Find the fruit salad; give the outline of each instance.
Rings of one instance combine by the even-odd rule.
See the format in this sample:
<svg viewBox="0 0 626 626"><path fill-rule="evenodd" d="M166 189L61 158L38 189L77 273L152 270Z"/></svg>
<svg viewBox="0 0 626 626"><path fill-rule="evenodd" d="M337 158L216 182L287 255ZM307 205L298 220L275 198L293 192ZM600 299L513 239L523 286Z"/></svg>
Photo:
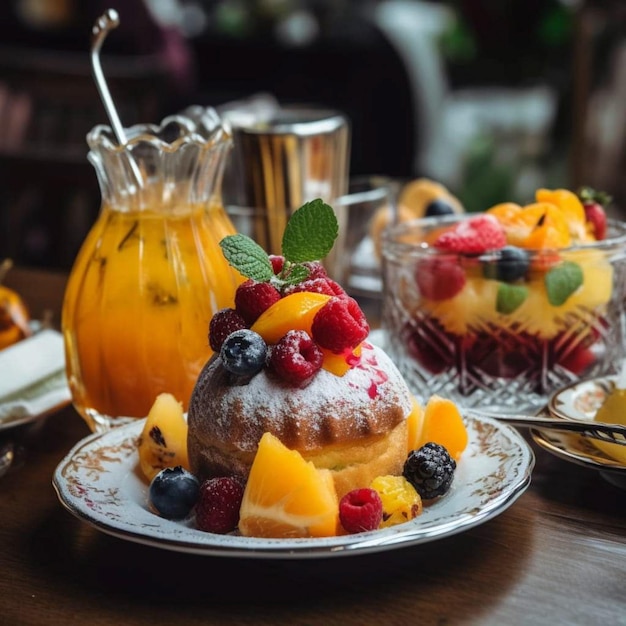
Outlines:
<svg viewBox="0 0 626 626"><path fill-rule="evenodd" d="M266 431L260 440L246 481L237 475L214 476L201 480L192 473L187 452L187 427L181 405L170 393L159 394L147 418L138 442L139 468L149 486L149 506L157 514L170 519L192 519L199 530L215 533L239 533L245 536L281 538L322 537L370 531L409 521L448 493L469 437L456 403L435 395L422 406L416 399L407 417L406 459L399 475L383 475L338 497L331 469L317 467L297 450L290 449L271 433ZM315 202L294 213L283 241L283 255L268 257L254 242L238 234L223 240L224 253L245 276L254 275L238 287L232 307L219 310L209 324L209 344L238 385L267 367L290 388L305 388L322 368L339 378L358 365L370 328L358 304L327 274L320 262L309 258L323 258L327 244L313 245L305 255L300 245L292 247L289 240L298 240L298 221L305 225L327 221L335 231L331 207Z"/></svg>
<svg viewBox="0 0 626 626"><path fill-rule="evenodd" d="M501 203L480 214L436 217L397 226L387 231L383 246L386 264L384 325L390 342L388 350L415 393L422 397L438 392L468 406L487 406L507 411L531 410L542 407L554 389L583 377L613 373L623 355L622 306L625 276L626 225L608 220L599 196L587 189L577 194L565 189L539 189L530 204Z"/></svg>

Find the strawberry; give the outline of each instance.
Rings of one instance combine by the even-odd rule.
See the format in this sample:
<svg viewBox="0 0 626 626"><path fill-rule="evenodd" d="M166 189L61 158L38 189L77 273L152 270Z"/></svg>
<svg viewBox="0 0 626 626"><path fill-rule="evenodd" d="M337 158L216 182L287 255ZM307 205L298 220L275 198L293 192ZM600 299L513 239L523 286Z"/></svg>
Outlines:
<svg viewBox="0 0 626 626"><path fill-rule="evenodd" d="M605 207L611 202L612 198L603 192L596 191L589 187L584 187L577 193L583 205L586 221L591 226L591 230L594 235L596 240L602 240L606 238L607 222Z"/></svg>
<svg viewBox="0 0 626 626"><path fill-rule="evenodd" d="M437 237L434 243L436 248L451 252L469 254L481 254L489 250L500 249L506 245L506 235L503 227L493 215L479 215L460 221Z"/></svg>
<svg viewBox="0 0 626 626"><path fill-rule="evenodd" d="M432 300L440 301L454 297L462 290L466 283L465 271L458 262L458 258L453 255L427 257L418 263L415 273L416 283L423 297Z"/></svg>

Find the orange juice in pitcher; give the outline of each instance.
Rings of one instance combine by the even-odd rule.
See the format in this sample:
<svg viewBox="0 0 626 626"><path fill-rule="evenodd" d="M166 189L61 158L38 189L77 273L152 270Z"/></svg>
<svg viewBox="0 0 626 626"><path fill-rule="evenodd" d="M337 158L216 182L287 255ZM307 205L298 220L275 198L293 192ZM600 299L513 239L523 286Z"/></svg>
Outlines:
<svg viewBox="0 0 626 626"><path fill-rule="evenodd" d="M221 182L225 160L232 139L211 108L196 117L181 115L166 118L159 127L143 125L128 129L128 141L122 146L116 142L108 126L98 126L88 135L89 159L95 167L102 194L102 208L78 255L68 281L63 308L62 325L66 349L66 369L75 407L94 431L105 430L127 418L145 417L159 392L170 392L186 407L199 371L212 354L208 341L209 320L218 309L233 306L234 292L243 278L225 262L218 241L235 230L221 202Z"/></svg>

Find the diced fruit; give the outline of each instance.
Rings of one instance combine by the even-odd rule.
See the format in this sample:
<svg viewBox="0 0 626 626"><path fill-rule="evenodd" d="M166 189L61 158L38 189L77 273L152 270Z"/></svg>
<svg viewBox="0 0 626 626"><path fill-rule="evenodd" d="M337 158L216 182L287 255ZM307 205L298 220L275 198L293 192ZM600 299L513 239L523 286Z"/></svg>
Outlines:
<svg viewBox="0 0 626 626"><path fill-rule="evenodd" d="M224 534L234 531L238 526L240 514L240 509L244 491L244 484L238 477L216 477L205 480L200 486L195 514L197 527L201 530L219 534Z"/></svg>
<svg viewBox="0 0 626 626"><path fill-rule="evenodd" d="M299 452L290 450L270 433L265 433L261 438L249 475L241 505L239 527L241 533L246 536L265 537L319 537L336 535L339 523L339 504L330 470L319 470L310 462L305 461Z"/></svg>
<svg viewBox="0 0 626 626"><path fill-rule="evenodd" d="M419 447L423 425L423 418L424 412L422 407L415 397L412 397L412 408L407 418L408 425L407 432L407 453L416 448Z"/></svg>
<svg viewBox="0 0 626 626"><path fill-rule="evenodd" d="M451 194L449 190L442 184L427 178L418 178L406 184L400 192L397 203L399 208L403 208L411 214L413 219L425 217L429 206L436 201L444 202L453 209L454 213L460 214L464 212L463 207L457 198Z"/></svg>
<svg viewBox="0 0 626 626"><path fill-rule="evenodd" d="M352 368L360 362L362 345L360 343L355 349L347 349L338 354L326 349L320 348L323 356L322 368L340 377L346 374Z"/></svg>
<svg viewBox="0 0 626 626"><path fill-rule="evenodd" d="M280 379L300 388L305 387L322 366L323 356L321 349L316 345L308 334L302 330L292 330L282 337L276 345L272 347L269 363L272 370L277 374Z"/></svg>
<svg viewBox="0 0 626 626"><path fill-rule="evenodd" d="M381 499L383 512L380 528L384 528L407 522L421 514L423 508L421 498L412 484L403 476L386 475L375 478L371 484L371 488L377 491Z"/></svg>
<svg viewBox="0 0 626 626"><path fill-rule="evenodd" d="M616 388L608 395L594 417L595 421L626 426L626 390ZM594 446L601 450L614 459L626 466L626 446L619 444L590 439Z"/></svg>
<svg viewBox="0 0 626 626"><path fill-rule="evenodd" d="M444 446L433 442L429 442L423 445L420 449L410 452L404 465L403 475L411 484L423 499L429 500L444 495L448 492L453 480L456 468L456 463Z"/></svg>
<svg viewBox="0 0 626 626"><path fill-rule="evenodd" d="M484 214L462 220L442 233L434 242L434 247L444 251L469 254L481 254L489 250L501 248L507 244L505 232L502 226L494 216L488 214Z"/></svg>
<svg viewBox="0 0 626 626"><path fill-rule="evenodd" d="M512 282L524 277L528 271L530 266L530 259L528 251L517 247L508 245L504 247L494 254L494 258L489 260L483 264L483 275L487 278L508 282Z"/></svg>
<svg viewBox="0 0 626 626"><path fill-rule="evenodd" d="M230 372L238 376L253 376L257 373L265 366L267 354L267 345L261 336L257 333L249 329L244 329L234 332L229 335L224 342L220 351L220 357L225 368Z"/></svg>
<svg viewBox="0 0 626 626"><path fill-rule="evenodd" d="M586 221L589 229L596 240L603 240L606 236L607 224L606 207L611 202L612 198L604 192L597 191L589 187L584 187L579 191L578 195L583 205Z"/></svg>
<svg viewBox="0 0 626 626"><path fill-rule="evenodd" d="M188 516L198 499L200 484L195 476L181 466L166 468L158 472L150 484L149 491L150 502L156 511L163 517L169 519L182 519Z"/></svg>
<svg viewBox="0 0 626 626"><path fill-rule="evenodd" d="M439 197L429 202L425 207L424 216L427 217L434 217L454 214L455 210L452 204L443 197Z"/></svg>
<svg viewBox="0 0 626 626"><path fill-rule="evenodd" d="M452 400L433 395L428 400L425 408L420 443L422 445L428 442L435 442L445 447L453 458L458 460L468 444L468 434L460 412L457 406Z"/></svg>
<svg viewBox="0 0 626 626"><path fill-rule="evenodd" d="M466 281L465 271L459 262L458 256L450 255L438 255L421 260L416 266L415 275L416 283L423 297L437 301L450 299L458 294L464 288Z"/></svg>
<svg viewBox="0 0 626 626"><path fill-rule="evenodd" d="M187 423L184 417L182 403L178 402L170 393L163 393L158 395L147 417L138 442L138 451L141 471L148 481L152 481L156 474L163 469L179 466L189 470L189 464L187 450Z"/></svg>
<svg viewBox="0 0 626 626"><path fill-rule="evenodd" d="M530 249L538 250L543 249L557 249L570 246L572 241L568 223L563 213L553 204L544 202L526 205L519 215L514 226L506 231L511 244Z"/></svg>
<svg viewBox="0 0 626 626"><path fill-rule="evenodd" d="M568 298L582 285L584 276L581 268L579 264L570 261L566 261L548 270L544 279L548 300L552 306L559 306L565 303Z"/></svg>
<svg viewBox="0 0 626 626"><path fill-rule="evenodd" d="M335 353L339 354L348 349L353 349L363 341L369 335L369 326L365 317L357 302L353 299L348 297L333 297L316 313L311 328L312 337L318 345Z"/></svg>
<svg viewBox="0 0 626 626"><path fill-rule="evenodd" d="M512 285L505 283L501 283L498 288L496 303L496 309L499 313L508 314L512 313L516 310L527 300L529 291L527 287L523 285Z"/></svg>
<svg viewBox="0 0 626 626"><path fill-rule="evenodd" d="M538 203L551 203L557 207L563 215L567 224L571 236L576 240L585 240L585 212L582 203L575 193L566 189L557 189L553 190L543 189L537 189L535 196Z"/></svg>
<svg viewBox="0 0 626 626"><path fill-rule="evenodd" d="M275 344L290 330L304 330L310 334L313 319L318 311L332 298L325 294L302 292L298 292L286 296L281 299L263 313L250 328L261 335L267 344Z"/></svg>
<svg viewBox="0 0 626 626"><path fill-rule="evenodd" d="M252 325L264 311L268 309L281 298L279 291L270 283L262 282L256 282L250 279L239 285L235 293L235 309L243 318L248 326Z"/></svg>
<svg viewBox="0 0 626 626"><path fill-rule="evenodd" d="M15 291L1 284L5 274L9 271L13 264L10 259L5 259L0 266L0 349L5 348L31 335L32 331L29 325L30 315L27 307L21 296Z"/></svg>
<svg viewBox="0 0 626 626"><path fill-rule="evenodd" d="M340 521L344 529L349 533L354 533L365 532L378 529L383 517L383 505L380 496L376 490L368 488L362 488L350 491L342 497L339 503L339 515Z"/></svg>
<svg viewBox="0 0 626 626"><path fill-rule="evenodd" d="M225 339L233 332L246 328L247 324L241 315L231 308L225 308L216 312L210 320L209 329L209 342L211 349L215 352L219 353Z"/></svg>

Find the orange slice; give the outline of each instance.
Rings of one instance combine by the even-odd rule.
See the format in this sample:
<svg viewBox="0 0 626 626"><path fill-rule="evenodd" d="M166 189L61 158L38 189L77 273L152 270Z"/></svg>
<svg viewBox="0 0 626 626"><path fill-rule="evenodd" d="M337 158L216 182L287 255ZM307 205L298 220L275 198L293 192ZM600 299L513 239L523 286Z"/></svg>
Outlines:
<svg viewBox="0 0 626 626"><path fill-rule="evenodd" d="M554 190L544 189L538 189L535 194L537 202L547 202L556 206L562 213L567 223L571 235L576 239L587 239L585 211L581 201L575 193L566 189L558 189Z"/></svg>
<svg viewBox="0 0 626 626"><path fill-rule="evenodd" d="M305 330L310 336L313 319L318 310L323 307L330 298L328 295L310 292L296 292L280 299L262 313L250 329L259 334L269 344L275 344L290 330Z"/></svg>
<svg viewBox="0 0 626 626"><path fill-rule="evenodd" d="M265 433L261 439L249 475L240 510L239 530L244 536L284 538L334 536L339 528L339 506L331 471L326 469L318 469L310 462L305 461L299 452L287 449L273 434Z"/></svg>
<svg viewBox="0 0 626 626"><path fill-rule="evenodd" d="M468 434L459 409L453 401L433 394L427 402L424 412L423 424L419 447L429 442L437 443L445 447L450 455L458 461L466 447L468 442Z"/></svg>
<svg viewBox="0 0 626 626"><path fill-rule="evenodd" d="M530 249L555 249L567 247L571 244L570 230L566 219L562 211L552 203L540 202L525 206L519 216L518 223L521 227L520 234L525 226L526 230L526 236L521 238L517 245Z"/></svg>
<svg viewBox="0 0 626 626"><path fill-rule="evenodd" d="M520 205L510 202L504 202L496 205L487 210L486 213L495 216L501 224L505 227L515 224L522 209Z"/></svg>
<svg viewBox="0 0 626 626"><path fill-rule="evenodd" d="M407 453L420 447L420 443L423 425L423 418L424 412L422 407L414 396L412 399L412 409L407 418L408 433L407 434Z"/></svg>

